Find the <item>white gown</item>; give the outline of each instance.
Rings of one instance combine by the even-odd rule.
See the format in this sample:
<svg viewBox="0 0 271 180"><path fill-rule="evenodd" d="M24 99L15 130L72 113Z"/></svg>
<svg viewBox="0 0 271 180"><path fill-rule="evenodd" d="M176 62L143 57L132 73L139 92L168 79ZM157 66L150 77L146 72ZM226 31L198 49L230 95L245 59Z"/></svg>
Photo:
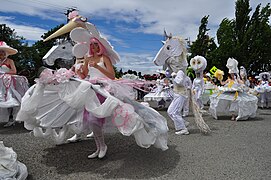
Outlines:
<svg viewBox="0 0 271 180"><path fill-rule="evenodd" d="M12 108L13 110L12 114L14 118L15 118L18 111L20 107L21 99L28 88L28 80L23 76L13 75L7 74L5 74L11 70L5 65L1 65L3 66L0 66L0 122L8 122L10 113L8 109Z"/></svg>
<svg viewBox="0 0 271 180"><path fill-rule="evenodd" d="M158 79L156 84L157 86L153 91L149 93L144 96L144 100L145 102L149 102L151 105L151 107L157 107L158 103L158 102L163 100L167 106L169 105L173 98L173 91L170 86L171 85L166 85L164 81L166 80L164 79Z"/></svg>
<svg viewBox="0 0 271 180"><path fill-rule="evenodd" d="M27 167L22 163L17 160L17 154L14 152L12 148L5 147L2 140L1 142L0 140L0 179L7 180L25 180L27 177L28 176Z"/></svg>
<svg viewBox="0 0 271 180"><path fill-rule="evenodd" d="M257 107L257 103L258 101L257 97L251 94L249 94L244 91L244 87L243 87L235 81L231 88L226 84L224 87L219 87L219 91L215 93L210 96L210 105L209 110L212 116L216 119L220 116L226 115L230 115L231 116L233 114L237 115L236 120L247 120L248 118L252 118L256 116Z"/></svg>
<svg viewBox="0 0 271 180"><path fill-rule="evenodd" d="M62 68L53 74L48 71L47 78L40 77L36 84L31 87L26 93L22 101L22 106L20 112L18 113L17 120L24 121L25 128L32 131L36 137L52 137L58 145L65 142L68 137L68 132L76 133L78 134L82 132L83 116L84 109L96 117L101 118L105 118L113 123L120 133L126 136L134 135L137 144L141 147L147 148L152 145L163 150L168 149L167 144L167 133L168 129L166 119L153 109L144 106L125 95L128 93L121 93L126 91L125 87L120 88L120 85L107 78L97 69L89 67L89 81L74 78L70 79L70 76ZM96 91L107 99L101 104L96 95ZM63 78L57 81L57 74L61 74ZM103 63L97 63L103 68ZM100 85L94 85L95 81ZM61 70L64 73L57 73Z"/></svg>
<svg viewBox="0 0 271 180"><path fill-rule="evenodd" d="M258 101L259 99L258 103L259 101L258 105L262 108L266 107L267 108L271 107L271 86L270 86L268 81L263 81L257 86L255 86L254 91L255 91L259 94L258 99L259 97Z"/></svg>

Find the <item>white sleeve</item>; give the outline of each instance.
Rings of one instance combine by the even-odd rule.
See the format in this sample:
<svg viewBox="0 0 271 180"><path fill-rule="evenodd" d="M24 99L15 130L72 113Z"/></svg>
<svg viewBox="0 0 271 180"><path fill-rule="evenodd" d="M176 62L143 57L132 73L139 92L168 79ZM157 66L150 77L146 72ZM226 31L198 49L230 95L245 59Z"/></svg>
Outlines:
<svg viewBox="0 0 271 180"><path fill-rule="evenodd" d="M184 71L179 70L181 71L178 71L178 72L175 78L174 77L174 82L179 85L183 85L184 84L185 76L183 72Z"/></svg>

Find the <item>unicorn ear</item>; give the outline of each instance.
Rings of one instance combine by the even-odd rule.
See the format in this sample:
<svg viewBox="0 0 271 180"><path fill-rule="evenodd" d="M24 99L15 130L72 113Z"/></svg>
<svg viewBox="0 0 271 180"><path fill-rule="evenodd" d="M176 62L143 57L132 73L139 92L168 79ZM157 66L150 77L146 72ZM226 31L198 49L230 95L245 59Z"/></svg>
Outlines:
<svg viewBox="0 0 271 180"><path fill-rule="evenodd" d="M70 36L73 41L78 42L87 42L89 41L91 36L89 32L86 29L79 27L74 29L70 32Z"/></svg>
<svg viewBox="0 0 271 180"><path fill-rule="evenodd" d="M85 56L88 52L89 49L87 44L83 43L79 43L81 44L77 44L73 47L72 51L73 55L77 58L81 58Z"/></svg>

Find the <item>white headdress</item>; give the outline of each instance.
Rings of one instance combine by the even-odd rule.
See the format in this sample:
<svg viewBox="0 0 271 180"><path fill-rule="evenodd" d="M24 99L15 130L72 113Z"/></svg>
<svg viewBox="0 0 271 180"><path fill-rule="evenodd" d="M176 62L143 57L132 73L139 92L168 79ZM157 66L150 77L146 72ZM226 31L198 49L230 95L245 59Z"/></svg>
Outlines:
<svg viewBox="0 0 271 180"><path fill-rule="evenodd" d="M190 60L190 65L196 73L198 73L203 72L207 65L207 60L202 56L196 56Z"/></svg>
<svg viewBox="0 0 271 180"><path fill-rule="evenodd" d="M97 40L104 46L105 50L105 55L108 56L112 63L113 64L115 64L120 61L120 58L118 54L114 49L112 45L103 37L100 34L93 24L93 27L91 28L86 29L79 27L76 28L71 31L70 36L73 41L77 42L77 43L73 48L73 53L77 58L81 58L85 55L89 53L89 49L91 41L92 38L98 39Z"/></svg>
<svg viewBox="0 0 271 180"><path fill-rule="evenodd" d="M271 77L270 73L266 72L261 72L263 73L260 73L258 78L261 80L267 80L267 81L271 79L270 75Z"/></svg>
<svg viewBox="0 0 271 180"><path fill-rule="evenodd" d="M237 60L233 58L229 58L227 61L227 63L226 67L229 69L229 73L234 73L238 74L239 73L238 66L238 61Z"/></svg>

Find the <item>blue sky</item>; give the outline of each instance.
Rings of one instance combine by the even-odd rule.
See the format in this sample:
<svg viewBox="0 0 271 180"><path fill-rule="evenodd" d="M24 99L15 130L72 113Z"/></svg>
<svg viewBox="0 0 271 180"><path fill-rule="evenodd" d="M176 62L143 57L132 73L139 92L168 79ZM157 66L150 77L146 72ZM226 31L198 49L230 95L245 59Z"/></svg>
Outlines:
<svg viewBox="0 0 271 180"><path fill-rule="evenodd" d="M226 17L230 19L234 18L235 8L235 0L170 0L166 1L158 0L119 0L115 1L109 0L51 0L2 0L0 8L0 23L15 29L18 35L25 37L29 44L41 39L41 35L58 25L66 22L66 17L63 13L70 7L76 7L80 14L88 18L89 22L95 24L102 34L109 40L121 57L121 62L116 65L118 69L122 68L124 71L131 69L145 73L153 73L157 70L162 68L154 65L152 61L154 57L161 47L161 40L163 40L163 33L164 27L170 33L181 36L184 38L190 38L192 41L196 39L201 18L206 15L210 15L208 26L210 29L209 34L214 38L220 22ZM266 0L251 0L250 4L254 11L257 4L261 3L263 7L270 1Z"/></svg>

